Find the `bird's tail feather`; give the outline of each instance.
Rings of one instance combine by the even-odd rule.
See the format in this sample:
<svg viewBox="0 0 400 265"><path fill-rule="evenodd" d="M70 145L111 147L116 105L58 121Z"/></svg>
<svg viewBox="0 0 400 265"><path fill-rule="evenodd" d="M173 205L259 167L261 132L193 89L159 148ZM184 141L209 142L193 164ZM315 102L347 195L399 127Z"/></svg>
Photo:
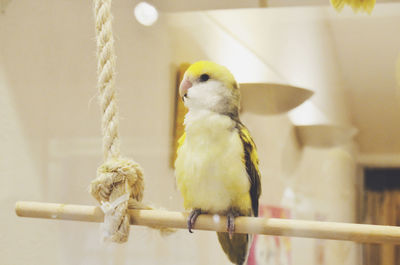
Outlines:
<svg viewBox="0 0 400 265"><path fill-rule="evenodd" d="M218 238L223 250L231 262L238 265L242 265L246 264L249 248L251 241L251 236L247 234L236 234L238 233L233 234L232 239L229 238L229 234L225 232L217 232Z"/></svg>

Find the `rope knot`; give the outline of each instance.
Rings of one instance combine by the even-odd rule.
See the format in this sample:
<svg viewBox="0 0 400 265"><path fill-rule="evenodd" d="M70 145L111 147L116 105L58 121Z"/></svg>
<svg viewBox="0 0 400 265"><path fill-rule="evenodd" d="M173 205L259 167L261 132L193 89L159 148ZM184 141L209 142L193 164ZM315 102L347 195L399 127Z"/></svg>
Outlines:
<svg viewBox="0 0 400 265"><path fill-rule="evenodd" d="M128 204L131 205L133 201L138 203L142 200L144 187L143 176L143 172L140 166L132 160L119 158L117 159L110 159L100 166L97 171L97 178L91 182L90 191L93 197L102 204L102 209L105 214L105 219L103 227L104 235L104 240L120 243L126 242L128 238L130 220L128 212Z"/></svg>

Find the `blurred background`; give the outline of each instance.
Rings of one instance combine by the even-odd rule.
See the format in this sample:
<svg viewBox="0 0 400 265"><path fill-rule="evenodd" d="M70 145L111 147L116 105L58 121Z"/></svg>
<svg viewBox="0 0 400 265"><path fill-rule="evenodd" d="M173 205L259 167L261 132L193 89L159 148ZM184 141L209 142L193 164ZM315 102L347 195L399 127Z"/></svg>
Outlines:
<svg viewBox="0 0 400 265"><path fill-rule="evenodd" d="M228 67L240 83L279 83L312 90L315 94L295 109L284 111L256 111L243 107L242 118L254 137L260 157L263 193L261 199L262 215L268 216L314 220L399 225L400 185L400 115L396 69L400 48L400 1L378 1L371 15L360 13L354 14L349 7L338 13L324 0L277 0L171 1L153 0L148 2L158 10L157 17L152 8L134 12L139 0L116 0L113 4L115 45L117 56L117 86L119 90L120 126L123 153L137 161L145 170L145 202L166 209L182 211L182 200L176 188L171 158L174 151L174 142L177 77L181 64L203 59L215 61ZM230 264L218 244L215 233L196 231L193 235L183 230L164 238L155 231L141 227L132 227L129 243L121 245L101 243L100 224L90 223L17 218L14 212L15 201L21 200L96 205L96 201L88 194L88 187L102 161L100 119L96 87L96 53L92 1L64 0L1 0L0 33L0 216L3 227L0 231L0 256L1 264L213 264ZM252 264L284 265L305 264L313 265L400 264L400 251L393 246L361 245L349 242L292 238L257 237L252 253ZM247 94L243 85L243 106L262 104ZM265 104L275 100L267 98Z"/></svg>

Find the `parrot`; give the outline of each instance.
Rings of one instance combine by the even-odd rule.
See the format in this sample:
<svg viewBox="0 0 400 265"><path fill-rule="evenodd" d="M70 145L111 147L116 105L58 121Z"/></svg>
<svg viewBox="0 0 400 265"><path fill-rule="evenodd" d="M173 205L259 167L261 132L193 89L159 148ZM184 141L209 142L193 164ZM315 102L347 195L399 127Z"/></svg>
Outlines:
<svg viewBox="0 0 400 265"><path fill-rule="evenodd" d="M177 187L183 198L184 208L190 211L187 222L188 230L192 233L197 217L201 214L225 215L227 221L226 232L217 232L218 240L229 260L234 264L240 265L246 263L252 239L252 235L234 233L235 228L234 219L238 216L258 216L259 198L261 194L261 187L258 157L255 144L248 130L239 118L240 98L239 86L231 72L225 67L216 63L208 61L198 61L189 66L184 75L179 87L179 94L188 110L184 120L185 131L178 141L177 157L175 161L175 174Z"/></svg>
<svg viewBox="0 0 400 265"><path fill-rule="evenodd" d="M358 12L359 10L367 12L369 14L371 14L373 10L376 3L376 0L330 0L331 4L336 10L340 12L343 8L345 4L351 6L354 12Z"/></svg>

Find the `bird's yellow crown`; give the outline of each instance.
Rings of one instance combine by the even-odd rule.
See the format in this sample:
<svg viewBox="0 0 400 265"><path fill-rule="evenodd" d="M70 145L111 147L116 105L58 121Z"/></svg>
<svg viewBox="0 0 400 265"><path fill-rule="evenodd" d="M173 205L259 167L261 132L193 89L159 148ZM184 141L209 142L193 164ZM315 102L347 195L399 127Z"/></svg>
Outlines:
<svg viewBox="0 0 400 265"><path fill-rule="evenodd" d="M236 82L234 77L230 71L225 67L216 63L208 61L199 61L194 63L187 69L186 74L187 74L195 78L199 77L203 74L207 74L213 79L221 81L228 85L235 86Z"/></svg>

